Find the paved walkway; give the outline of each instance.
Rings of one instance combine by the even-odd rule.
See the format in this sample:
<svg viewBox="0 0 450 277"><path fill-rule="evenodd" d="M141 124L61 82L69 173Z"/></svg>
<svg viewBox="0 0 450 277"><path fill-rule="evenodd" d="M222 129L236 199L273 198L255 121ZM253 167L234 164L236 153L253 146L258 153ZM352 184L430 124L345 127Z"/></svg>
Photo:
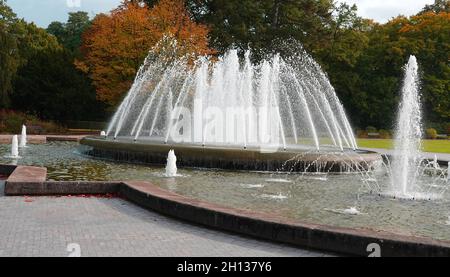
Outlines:
<svg viewBox="0 0 450 277"><path fill-rule="evenodd" d="M143 209L122 199L79 198L71 197L40 197L36 198L16 197L6 197L0 194L0 256L49 256L64 257L70 254L67 250L67 246L73 242L80 246L81 256L208 256L231 257L262 256L274 257L279 256L324 256L323 253L304 250L291 247L286 245L276 244L212 230L174 220ZM0 190L3 194L4 182L0 181Z"/></svg>

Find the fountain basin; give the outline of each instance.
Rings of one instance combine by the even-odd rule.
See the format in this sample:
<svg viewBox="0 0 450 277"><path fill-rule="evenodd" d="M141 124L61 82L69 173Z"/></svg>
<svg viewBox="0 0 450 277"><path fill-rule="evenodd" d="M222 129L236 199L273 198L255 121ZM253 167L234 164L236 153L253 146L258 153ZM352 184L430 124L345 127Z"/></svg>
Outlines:
<svg viewBox="0 0 450 277"><path fill-rule="evenodd" d="M366 170L375 166L382 158L380 154L368 151L347 149L341 152L331 148L319 152L306 146L296 145L290 145L275 151L273 147L265 149L255 146L249 146L245 148L234 146L219 146L211 145L166 143L153 139L141 139L136 141L131 137L118 137L114 139L110 137L86 137L79 143L90 147L85 153L91 156L135 163L158 164L165 165L168 152L173 149L177 155L179 167L194 167L236 170L265 171L304 172L346 172L358 170Z"/></svg>
<svg viewBox="0 0 450 277"><path fill-rule="evenodd" d="M23 158L17 161L17 165L47 167L47 188L53 187L62 194L63 185L67 190L67 194L74 195L77 187L83 188L87 182L97 182L136 181L149 182L162 189L199 201L203 201L230 208L247 210L250 214L255 211L275 214L286 220L345 228L371 229L378 233L381 231L409 236L450 241L450 235L448 222L450 197L444 177L440 177L441 181L436 183L439 187L430 188L430 192L441 192L442 196L437 200L429 201L396 199L378 194L389 190L390 178L383 167L375 172L365 172L346 174L308 173L258 172L223 170L212 170L180 167L175 178L166 178L164 165L144 165L129 163L120 163L99 159L93 159L79 152L78 143L68 142L51 142L44 145L31 145L23 150ZM354 206L361 214L352 215L342 212ZM423 183L433 184L436 178L423 176ZM0 153L9 153L9 145L0 145ZM12 162L0 154L0 164ZM100 193L101 191L81 191L81 194ZM0 171L0 175L9 175L10 170Z"/></svg>
<svg viewBox="0 0 450 277"><path fill-rule="evenodd" d="M448 257L450 250L450 241L432 239L424 237L395 233L364 228L346 228L305 222L300 220L292 220L282 217L272 212L253 211L245 209L240 209L219 205L185 196L163 189L148 182L138 181L112 182L64 182L46 181L46 168L21 166L15 167L0 165L0 172L4 170L8 172L9 177L6 181L4 193L8 196L55 196L68 195L117 195L142 207L175 218L212 228L241 234L272 241L292 244L298 246L360 256L366 256L372 253L373 249L367 246L376 245L381 250L380 255L384 257L405 256L413 257L436 256ZM351 215L361 214L354 212L356 208L350 208Z"/></svg>

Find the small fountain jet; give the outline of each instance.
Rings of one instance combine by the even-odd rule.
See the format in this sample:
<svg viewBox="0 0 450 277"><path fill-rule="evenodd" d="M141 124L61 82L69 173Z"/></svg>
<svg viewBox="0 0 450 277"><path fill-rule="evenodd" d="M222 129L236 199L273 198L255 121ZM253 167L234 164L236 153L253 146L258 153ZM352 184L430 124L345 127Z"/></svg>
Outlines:
<svg viewBox="0 0 450 277"><path fill-rule="evenodd" d="M22 128L21 136L20 138L20 142L19 146L22 148L26 147L27 143L27 129L25 125L23 125Z"/></svg>
<svg viewBox="0 0 450 277"><path fill-rule="evenodd" d="M344 210L343 212L344 214L353 215L359 215L362 213L355 207L351 207L349 208Z"/></svg>
<svg viewBox="0 0 450 277"><path fill-rule="evenodd" d="M176 167L177 158L175 154L174 150L170 150L168 156L167 161L165 177L176 177L177 175L177 165Z"/></svg>
<svg viewBox="0 0 450 277"><path fill-rule="evenodd" d="M18 142L18 137L19 136L15 135L12 137L11 152L11 156L9 157L14 158L19 158L20 156L19 157Z"/></svg>

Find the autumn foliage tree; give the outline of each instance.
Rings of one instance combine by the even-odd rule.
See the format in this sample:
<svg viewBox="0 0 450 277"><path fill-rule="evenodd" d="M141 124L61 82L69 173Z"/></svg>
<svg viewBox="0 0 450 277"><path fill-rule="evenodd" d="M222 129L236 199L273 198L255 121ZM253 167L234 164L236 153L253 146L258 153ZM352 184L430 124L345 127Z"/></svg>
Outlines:
<svg viewBox="0 0 450 277"><path fill-rule="evenodd" d="M448 122L450 118L450 67L448 62L450 58L450 13L446 12L435 13L431 12L425 12L409 18L402 16L393 19L386 24L374 26L369 33L369 46L360 58L354 72L360 77L356 85L350 88L352 94L361 96L358 102L346 106L351 107L351 112L355 125L364 126L373 125L382 128L391 128L395 117L395 111L400 98L399 94L403 78L403 66L408 59L409 55L415 55L418 59L421 72L421 89L425 119L428 122Z"/></svg>
<svg viewBox="0 0 450 277"><path fill-rule="evenodd" d="M90 28L84 33L82 49L83 59L77 62L78 67L89 74L96 89L98 99L112 106L118 104L130 87L138 69L152 47L166 34L173 36L183 48L190 53L201 55L212 53L208 46L208 27L191 21L183 0L162 0L150 9L146 5L137 1L125 1L109 15L101 14L95 17Z"/></svg>

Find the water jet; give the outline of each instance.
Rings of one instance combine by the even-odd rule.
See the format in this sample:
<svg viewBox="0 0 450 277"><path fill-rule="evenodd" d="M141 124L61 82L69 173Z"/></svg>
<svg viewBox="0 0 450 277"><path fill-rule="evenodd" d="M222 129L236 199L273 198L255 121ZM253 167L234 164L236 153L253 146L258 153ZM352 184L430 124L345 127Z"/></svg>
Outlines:
<svg viewBox="0 0 450 277"><path fill-rule="evenodd" d="M18 140L18 136L17 135L13 135L12 137L11 150L11 155L10 157L14 159L20 157L19 154Z"/></svg>
<svg viewBox="0 0 450 277"><path fill-rule="evenodd" d="M241 60L237 50L231 50L217 60L202 56L191 63L189 57L169 58L178 45L175 41L157 47L151 51L138 72L131 88L110 123L105 137L91 137L83 139L81 143L92 147L91 155L134 160L146 163L165 164L165 154L172 149L178 153L180 166L230 169L239 170L258 170L269 171L284 170L283 165L291 171L318 170L311 162L323 159L322 171L339 171L343 168L368 168L381 159L379 154L359 150L344 109L328 79L319 66L306 52L300 52L291 57L283 57L279 54L273 54L257 64L252 63L250 49ZM285 164L294 157L302 160Z"/></svg>
<svg viewBox="0 0 450 277"><path fill-rule="evenodd" d="M27 141L27 129L25 125L23 125L22 128L20 140L20 147L22 148L26 147Z"/></svg>

